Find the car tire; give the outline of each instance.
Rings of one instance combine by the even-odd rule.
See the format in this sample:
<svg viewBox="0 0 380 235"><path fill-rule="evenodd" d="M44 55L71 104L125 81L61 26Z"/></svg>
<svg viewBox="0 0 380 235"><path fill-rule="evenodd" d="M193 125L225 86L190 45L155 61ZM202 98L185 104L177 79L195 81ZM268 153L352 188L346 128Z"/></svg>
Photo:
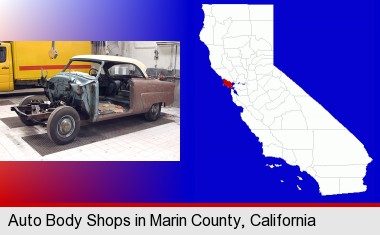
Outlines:
<svg viewBox="0 0 380 235"><path fill-rule="evenodd" d="M48 119L47 126L47 132L50 139L58 145L62 145L70 143L75 139L78 134L80 130L80 117L77 111L73 108L69 106L60 106L54 110L51 114Z"/></svg>
<svg viewBox="0 0 380 235"><path fill-rule="evenodd" d="M27 105L33 101L40 101L38 102L43 103L44 101L43 99L39 97L34 95L29 95L31 96L27 96L22 99L19 104L20 106L23 105ZM26 125L28 126L32 126L37 124L36 122L32 120L28 120L24 117L23 116L19 116L21 121Z"/></svg>
<svg viewBox="0 0 380 235"><path fill-rule="evenodd" d="M149 110L149 111L145 113L145 119L148 121L155 121L159 118L161 111L161 103L155 103L157 104L153 104Z"/></svg>

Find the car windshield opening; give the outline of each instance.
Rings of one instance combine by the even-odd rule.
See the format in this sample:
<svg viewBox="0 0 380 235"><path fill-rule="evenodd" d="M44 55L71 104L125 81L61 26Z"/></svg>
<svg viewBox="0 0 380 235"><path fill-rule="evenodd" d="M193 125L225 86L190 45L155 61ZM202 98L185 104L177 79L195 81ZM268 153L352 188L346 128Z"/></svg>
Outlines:
<svg viewBox="0 0 380 235"><path fill-rule="evenodd" d="M100 68L101 74L103 74L105 73L104 72L102 65L103 63L100 61L80 60L70 60L70 61L62 71L63 72L84 72L90 75L96 77L98 74Z"/></svg>

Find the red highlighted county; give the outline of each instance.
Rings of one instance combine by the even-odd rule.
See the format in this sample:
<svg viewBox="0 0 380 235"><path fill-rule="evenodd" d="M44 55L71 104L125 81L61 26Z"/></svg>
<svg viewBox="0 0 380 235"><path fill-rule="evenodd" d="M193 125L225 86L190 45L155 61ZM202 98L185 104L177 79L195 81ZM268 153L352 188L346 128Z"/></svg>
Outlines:
<svg viewBox="0 0 380 235"><path fill-rule="evenodd" d="M223 85L231 89L232 89L233 85L233 83L225 79L223 79Z"/></svg>

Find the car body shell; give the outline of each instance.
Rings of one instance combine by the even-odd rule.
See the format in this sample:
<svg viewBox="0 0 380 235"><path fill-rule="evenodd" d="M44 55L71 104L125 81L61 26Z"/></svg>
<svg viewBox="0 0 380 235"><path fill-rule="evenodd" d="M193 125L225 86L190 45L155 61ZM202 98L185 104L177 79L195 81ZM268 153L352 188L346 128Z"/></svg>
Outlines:
<svg viewBox="0 0 380 235"><path fill-rule="evenodd" d="M146 66L141 62L131 58L115 56L95 55L81 55L72 57L62 72L47 80L41 79L41 83L44 88L46 97L50 100L50 109L42 110L38 113L29 112L25 112L25 107L20 106L11 108L26 119L40 122L46 120L53 110L52 105L56 106L63 105L74 107L81 114L81 118L93 122L124 116L126 116L148 112L153 104L168 105L174 103L174 90L175 84L148 77L146 73ZM125 100L129 102L128 107L123 112L104 114L100 114L99 109L99 103L102 98L107 99L113 102L113 100L123 103L123 96L107 97L101 97L99 93L100 87L99 79L101 76L101 69L120 64L134 65L139 72L140 77L127 77L129 87L128 96ZM95 77L82 72L66 71L73 61L96 63L100 66Z"/></svg>

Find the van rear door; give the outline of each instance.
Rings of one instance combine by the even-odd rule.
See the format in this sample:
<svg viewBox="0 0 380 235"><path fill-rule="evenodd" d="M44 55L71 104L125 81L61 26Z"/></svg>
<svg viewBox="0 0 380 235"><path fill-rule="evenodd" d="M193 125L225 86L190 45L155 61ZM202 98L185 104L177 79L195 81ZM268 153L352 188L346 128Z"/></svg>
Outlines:
<svg viewBox="0 0 380 235"><path fill-rule="evenodd" d="M0 46L0 92L3 91L13 91L14 89L13 78L12 69L12 65L11 48L9 43L1 43Z"/></svg>

